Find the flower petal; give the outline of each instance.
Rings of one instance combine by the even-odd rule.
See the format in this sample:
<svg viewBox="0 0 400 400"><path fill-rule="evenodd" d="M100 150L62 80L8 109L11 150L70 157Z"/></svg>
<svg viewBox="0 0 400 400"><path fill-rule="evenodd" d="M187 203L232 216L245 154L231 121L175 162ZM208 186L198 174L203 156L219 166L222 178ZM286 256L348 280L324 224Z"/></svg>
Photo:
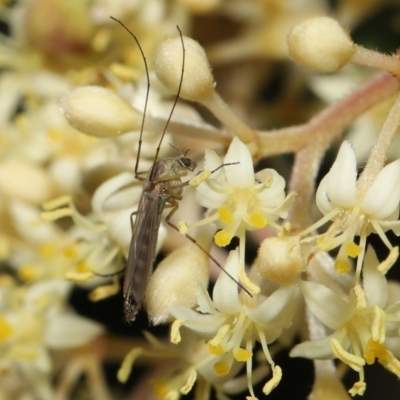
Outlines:
<svg viewBox="0 0 400 400"><path fill-rule="evenodd" d="M323 324L332 329L338 329L351 317L353 310L351 306L330 289L323 285L315 282L305 281L301 281L300 286L307 304L313 313Z"/></svg>
<svg viewBox="0 0 400 400"><path fill-rule="evenodd" d="M369 188L364 197L361 205L364 211L378 219L385 219L390 215L391 215L398 205L400 200L400 159L385 166L378 174L376 178Z"/></svg>
<svg viewBox="0 0 400 400"><path fill-rule="evenodd" d="M78 347L88 343L105 331L103 326L91 320L77 315L69 314L57 314L50 317L49 322L46 328L45 339L46 344L51 348L57 348L57 349Z"/></svg>
<svg viewBox="0 0 400 400"><path fill-rule="evenodd" d="M256 308L247 310L247 315L253 320L261 325L269 323L274 320L278 318L279 320L282 316L282 312L287 306L291 305L295 291L297 285L289 285L287 286L281 286Z"/></svg>
<svg viewBox="0 0 400 400"><path fill-rule="evenodd" d="M239 299L238 292L239 271L240 265L238 249L230 252L224 268L227 273L225 273L222 270L213 289L213 301L218 311L224 314L232 314L238 311L241 307L241 303ZM229 277L227 272L231 275Z"/></svg>
<svg viewBox="0 0 400 400"><path fill-rule="evenodd" d="M342 143L336 159L329 172L321 182L317 191L317 204L321 212L326 212L327 205L330 203L333 204L327 209L330 210L335 206L346 208L356 204L356 188L357 170L355 153L351 144L347 141Z"/></svg>
<svg viewBox="0 0 400 400"><path fill-rule="evenodd" d="M227 183L234 188L246 188L254 185L254 169L252 157L246 145L239 140L236 136L232 141L224 160L224 164L233 163L238 163L240 164L230 165L224 167Z"/></svg>
<svg viewBox="0 0 400 400"><path fill-rule="evenodd" d="M307 341L299 344L294 347L290 352L290 357L301 357L311 359L330 359L334 358L333 352L332 352L330 344L330 340L338 335L334 334L319 340L311 341Z"/></svg>

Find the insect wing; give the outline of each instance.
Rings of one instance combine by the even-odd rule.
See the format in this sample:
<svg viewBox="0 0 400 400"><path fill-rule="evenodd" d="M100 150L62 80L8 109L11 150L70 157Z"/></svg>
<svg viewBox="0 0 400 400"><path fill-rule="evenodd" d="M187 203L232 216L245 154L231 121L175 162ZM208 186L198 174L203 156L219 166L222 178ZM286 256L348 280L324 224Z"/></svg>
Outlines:
<svg viewBox="0 0 400 400"><path fill-rule="evenodd" d="M132 322L135 318L143 300L146 292L150 276L152 272L156 249L159 228L161 220L161 214L159 211L159 195L157 189L149 191L143 191L137 212L125 274L123 290L125 310L125 315L128 322Z"/></svg>

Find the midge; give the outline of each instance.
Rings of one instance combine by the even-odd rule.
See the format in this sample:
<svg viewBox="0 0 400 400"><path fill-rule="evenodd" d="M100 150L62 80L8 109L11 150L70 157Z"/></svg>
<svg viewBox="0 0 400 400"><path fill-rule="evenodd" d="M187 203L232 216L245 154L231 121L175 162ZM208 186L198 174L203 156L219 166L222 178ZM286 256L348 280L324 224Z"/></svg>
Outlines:
<svg viewBox="0 0 400 400"><path fill-rule="evenodd" d="M152 274L157 242L158 233L161 221L161 214L165 208L172 208L165 219L170 226L177 230L176 226L169 221L178 208L178 201L182 199L183 187L188 185L188 181L182 182L181 178L185 177L189 171L193 172L196 167L196 163L184 154L173 158L165 158L158 160L161 145L179 97L181 91L184 73L185 61L185 48L182 34L178 26L182 47L182 69L176 96L156 150L154 159L151 169L147 172L139 172L138 168L142 142L142 138L149 93L150 82L147 62L143 51L137 38L121 21L111 17L123 27L134 39L137 44L143 59L148 83L138 146L138 152L135 167L135 177L144 183L137 211L131 215L136 215L135 224L132 231L132 238L126 266L123 288L125 315L127 322L134 322L145 296L151 274ZM222 269L221 265L197 243L195 239L188 235L184 235L194 243L204 252ZM239 282L239 286L251 295ZM235 280L230 274L225 271L233 280ZM222 164L218 169L225 165L230 164Z"/></svg>
<svg viewBox="0 0 400 400"><path fill-rule="evenodd" d="M182 190L188 183L180 179L196 168L196 163L184 154L173 158L165 158L158 160L159 151L164 137L179 97L183 79L185 60L185 49L182 34L178 27L182 45L182 70L178 90L169 116L160 138L151 169L147 172L138 172L142 141L142 137L149 94L150 82L147 63L144 53L136 36L120 21L112 17L110 17L126 29L136 42L141 53L144 62L148 83L138 146L138 152L135 167L135 177L144 183L137 211L132 214L136 216L125 273L123 288L125 315L127 322L134 321L145 296L149 280L152 273L161 218L164 208L172 208L166 217L166 222L173 226L168 222L178 208L178 201L182 199Z"/></svg>

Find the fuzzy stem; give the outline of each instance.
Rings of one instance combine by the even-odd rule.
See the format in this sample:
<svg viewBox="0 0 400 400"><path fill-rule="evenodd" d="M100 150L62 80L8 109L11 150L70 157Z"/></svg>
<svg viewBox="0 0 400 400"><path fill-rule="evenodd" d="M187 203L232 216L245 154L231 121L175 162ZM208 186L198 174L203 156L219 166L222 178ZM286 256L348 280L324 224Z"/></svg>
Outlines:
<svg viewBox="0 0 400 400"><path fill-rule="evenodd" d="M350 61L351 63L367 66L371 68L375 68L383 70L388 72L396 76L396 77L400 77L400 60L396 56L386 55L373 50L367 49L361 46L355 45L355 51Z"/></svg>
<svg viewBox="0 0 400 400"><path fill-rule="evenodd" d="M361 200L376 177L383 167L385 163L391 142L400 124L400 95L396 100L390 111L379 135L373 147L365 167L357 182L357 197Z"/></svg>
<svg viewBox="0 0 400 400"><path fill-rule="evenodd" d="M268 131L259 131L260 137L261 148L260 152L263 157L285 153L296 152L310 143L314 143L318 140L329 143L341 135L346 128L361 114L374 105L394 94L400 89L400 82L390 74L384 73L378 75L365 85L341 101L328 107L313 118L307 123L302 125L283 129Z"/></svg>

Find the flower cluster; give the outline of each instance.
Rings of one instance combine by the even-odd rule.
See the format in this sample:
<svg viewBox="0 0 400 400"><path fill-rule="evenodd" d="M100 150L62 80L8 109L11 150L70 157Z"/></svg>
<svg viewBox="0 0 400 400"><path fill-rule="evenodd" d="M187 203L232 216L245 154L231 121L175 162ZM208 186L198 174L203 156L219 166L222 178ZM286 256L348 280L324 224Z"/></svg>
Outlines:
<svg viewBox="0 0 400 400"><path fill-rule="evenodd" d="M227 400L238 395L254 400L276 393L293 398L287 383L286 366L276 354L284 349L290 357L312 359L315 380L295 390L313 400L362 396L372 383L365 370L375 363L400 378L400 285L395 281L399 252L400 156L397 143L400 124L400 57L371 50L354 42L351 33L375 11L365 2L350 2L306 1L299 5L260 2L211 0L145 1L22 0L2 3L0 11L4 31L0 35L0 264L0 399L115 399L114 386L123 383L131 397L177 400L188 394L197 400ZM169 330L144 331L144 340L129 333L154 328L141 321L145 310L151 325L167 325ZM349 368L357 373L355 381L347 388L340 378ZM119 363L118 375L104 376L103 363ZM73 300L77 292L87 294L90 311ZM107 313L104 299L119 298L119 307ZM151 367L136 379L136 364L145 362ZM277 88L267 103L259 88ZM224 16L224 33L215 22L215 16ZM129 332L126 338L115 337L120 326ZM119 275L128 268L123 286ZM195 38L210 44L205 49ZM123 307L130 326L123 322ZM278 126L264 131L259 126Z"/></svg>

